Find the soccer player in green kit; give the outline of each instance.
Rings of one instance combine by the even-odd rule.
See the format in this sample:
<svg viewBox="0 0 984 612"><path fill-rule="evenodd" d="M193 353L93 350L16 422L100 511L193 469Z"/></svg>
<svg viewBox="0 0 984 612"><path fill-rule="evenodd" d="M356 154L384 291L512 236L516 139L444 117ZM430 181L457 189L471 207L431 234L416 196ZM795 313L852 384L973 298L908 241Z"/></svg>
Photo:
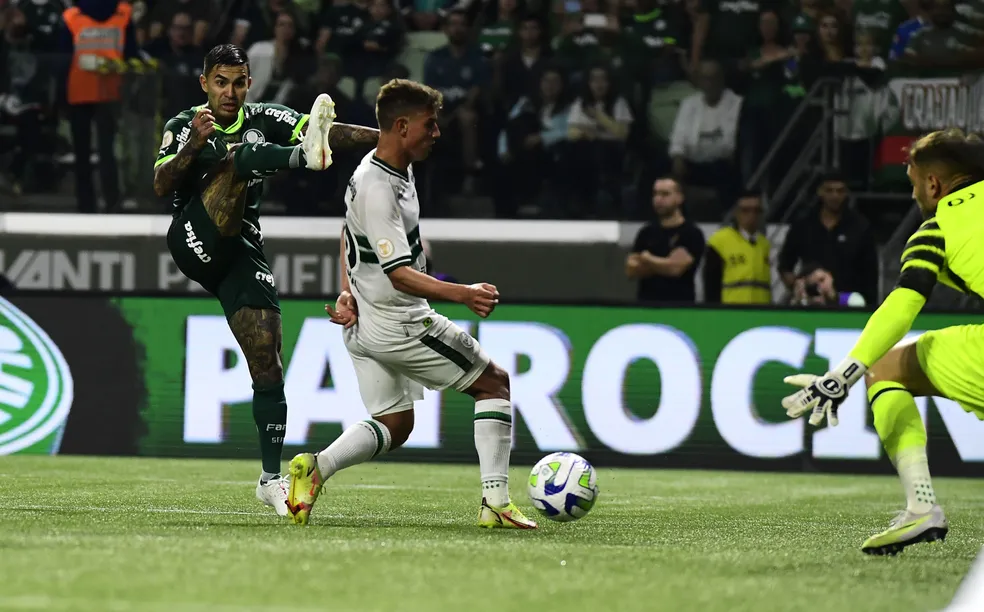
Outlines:
<svg viewBox="0 0 984 612"><path fill-rule="evenodd" d="M936 499L928 467L926 431L913 397L934 396L949 398L984 421L984 325L954 326L924 333L914 341L902 341L938 281L970 295L984 296L984 180L984 141L953 128L926 135L915 142L909 151L908 174L913 187L913 196L926 219L908 241L903 252L901 273L896 287L871 316L854 348L839 366L820 377L803 373L785 378L786 382L804 388L781 401L789 416L796 419L809 411L809 424L820 425L825 415L830 426L837 425L837 411L852 385L864 377L877 432L902 481L908 505L890 524L888 529L869 538L862 546L863 553L893 555L913 544L944 539L948 531L948 521Z"/></svg>
<svg viewBox="0 0 984 612"><path fill-rule="evenodd" d="M247 54L235 45L219 45L207 54L200 82L209 102L180 114L166 123L155 171L154 190L159 196L173 195L173 219L167 235L168 248L179 270L217 297L247 361L253 384L253 414L260 441L262 472L256 490L257 497L283 517L288 513L286 501L289 482L280 475L287 411L281 355L282 320L272 272L264 254L258 214L264 179L283 169L306 168L320 172L332 164L332 150L359 147L369 150L377 143L378 130L334 122L334 102L324 93L316 99L310 114L302 114L281 105L244 103L251 82Z"/></svg>

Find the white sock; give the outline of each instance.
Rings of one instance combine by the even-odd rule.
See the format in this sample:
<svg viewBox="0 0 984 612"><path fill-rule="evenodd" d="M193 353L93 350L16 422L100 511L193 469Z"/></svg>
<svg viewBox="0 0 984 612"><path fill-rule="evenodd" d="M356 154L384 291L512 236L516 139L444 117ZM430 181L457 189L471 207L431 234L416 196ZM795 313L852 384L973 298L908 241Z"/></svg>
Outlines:
<svg viewBox="0 0 984 612"><path fill-rule="evenodd" d="M265 483L271 480L280 478L280 473L270 473L262 470L261 475L261 482Z"/></svg>
<svg viewBox="0 0 984 612"><path fill-rule="evenodd" d="M929 512L936 503L935 495L928 466L928 460L924 446L903 451L895 457L896 468L902 482L907 502L907 510L919 514Z"/></svg>
<svg viewBox="0 0 984 612"><path fill-rule="evenodd" d="M476 449L479 456L483 495L489 504L496 507L502 507L510 503L508 488L508 471L512 440L512 411L510 401L502 399L478 400L475 405L474 430Z"/></svg>
<svg viewBox="0 0 984 612"><path fill-rule="evenodd" d="M391 443L391 435L387 427L381 422L371 419L354 424L344 431L332 444L317 455L318 468L323 478L328 479L338 471L367 461L388 451Z"/></svg>

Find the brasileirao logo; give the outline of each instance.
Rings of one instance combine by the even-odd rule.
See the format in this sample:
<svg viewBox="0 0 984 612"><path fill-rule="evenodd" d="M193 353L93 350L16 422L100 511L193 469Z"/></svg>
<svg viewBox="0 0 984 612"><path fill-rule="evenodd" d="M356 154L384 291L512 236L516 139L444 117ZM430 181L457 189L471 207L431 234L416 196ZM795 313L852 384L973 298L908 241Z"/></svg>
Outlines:
<svg viewBox="0 0 984 612"><path fill-rule="evenodd" d="M51 338L28 316L7 300L0 298L0 455L28 452L54 454L58 450L64 425L73 402L73 381L67 362Z"/></svg>

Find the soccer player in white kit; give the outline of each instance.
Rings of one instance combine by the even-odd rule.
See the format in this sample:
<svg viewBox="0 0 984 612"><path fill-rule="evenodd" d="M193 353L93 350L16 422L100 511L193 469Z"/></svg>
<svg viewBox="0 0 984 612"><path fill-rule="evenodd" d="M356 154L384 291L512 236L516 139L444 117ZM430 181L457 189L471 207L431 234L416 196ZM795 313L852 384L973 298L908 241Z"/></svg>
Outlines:
<svg viewBox="0 0 984 612"><path fill-rule="evenodd" d="M414 426L413 401L423 399L423 387L442 390L450 387L475 398L474 433L481 471L482 495L478 524L483 527L533 529L537 526L512 503L507 490L512 421L508 374L493 363L469 334L430 307L428 299L461 303L485 319L498 303L498 291L490 284L462 285L440 281L424 273L425 264L418 226L419 206L411 163L425 159L440 134L437 117L443 101L440 93L414 81L396 79L383 86L377 97L376 113L380 131L378 147L362 160L349 182L345 197L347 209L342 239L343 289L334 309L326 305L333 322L344 326L345 342L354 364L363 401L372 418L349 427L326 449L317 454L301 453L290 462L291 481L287 504L294 523L305 524L325 482L336 472L394 450L407 440Z"/></svg>

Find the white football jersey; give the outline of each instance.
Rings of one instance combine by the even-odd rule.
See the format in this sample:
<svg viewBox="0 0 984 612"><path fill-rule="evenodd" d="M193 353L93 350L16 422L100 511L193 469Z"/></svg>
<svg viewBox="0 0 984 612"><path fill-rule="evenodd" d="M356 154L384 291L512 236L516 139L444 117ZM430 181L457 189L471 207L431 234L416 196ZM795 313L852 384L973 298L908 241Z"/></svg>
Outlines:
<svg viewBox="0 0 984 612"><path fill-rule="evenodd" d="M387 274L403 265L424 273L426 262L423 252L418 225L420 210L412 168L405 173L376 158L375 149L364 157L348 183L345 198L347 208L343 233L350 285L359 309L358 336L361 343L382 347L420 335L426 331L423 322L433 312L426 299L396 291Z"/></svg>

